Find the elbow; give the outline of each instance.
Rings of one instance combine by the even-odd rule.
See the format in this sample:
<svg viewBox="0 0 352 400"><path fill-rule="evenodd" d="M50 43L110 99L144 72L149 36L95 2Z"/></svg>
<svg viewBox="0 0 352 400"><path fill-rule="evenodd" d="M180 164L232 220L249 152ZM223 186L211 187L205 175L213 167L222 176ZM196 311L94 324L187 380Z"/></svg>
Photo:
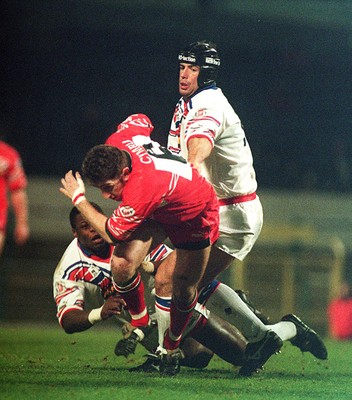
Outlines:
<svg viewBox="0 0 352 400"><path fill-rule="evenodd" d="M75 327L69 326L62 326L62 327L64 330L66 334L72 334L76 332L77 331L73 328Z"/></svg>
<svg viewBox="0 0 352 400"><path fill-rule="evenodd" d="M75 330L67 329L65 331L66 334L72 334L76 332Z"/></svg>
<svg viewBox="0 0 352 400"><path fill-rule="evenodd" d="M69 319L64 317L61 322L61 326L67 335L68 334L72 334L76 332L77 332L77 328L76 324L71 322Z"/></svg>

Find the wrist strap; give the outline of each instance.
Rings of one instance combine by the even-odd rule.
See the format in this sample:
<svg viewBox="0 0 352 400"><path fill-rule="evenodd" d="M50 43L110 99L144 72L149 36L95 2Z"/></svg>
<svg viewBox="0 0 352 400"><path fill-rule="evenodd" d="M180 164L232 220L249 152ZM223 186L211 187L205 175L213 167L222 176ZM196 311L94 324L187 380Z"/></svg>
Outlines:
<svg viewBox="0 0 352 400"><path fill-rule="evenodd" d="M93 325L98 322L102 320L101 313L101 311L103 307L102 305L100 308L92 309L88 315L88 321Z"/></svg>
<svg viewBox="0 0 352 400"><path fill-rule="evenodd" d="M82 188L78 187L73 194L72 198L72 202L75 207L77 205L84 200L86 200L84 192L82 192Z"/></svg>

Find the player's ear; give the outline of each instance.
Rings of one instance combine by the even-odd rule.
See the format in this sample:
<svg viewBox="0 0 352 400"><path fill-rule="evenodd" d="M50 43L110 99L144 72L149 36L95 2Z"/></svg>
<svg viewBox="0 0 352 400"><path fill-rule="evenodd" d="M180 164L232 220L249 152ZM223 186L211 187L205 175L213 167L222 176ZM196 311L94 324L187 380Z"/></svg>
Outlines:
<svg viewBox="0 0 352 400"><path fill-rule="evenodd" d="M125 167L122 169L121 178L125 183L128 179L129 175L131 171L129 167Z"/></svg>
<svg viewBox="0 0 352 400"><path fill-rule="evenodd" d="M77 234L76 230L72 228L72 232L74 237L77 238Z"/></svg>

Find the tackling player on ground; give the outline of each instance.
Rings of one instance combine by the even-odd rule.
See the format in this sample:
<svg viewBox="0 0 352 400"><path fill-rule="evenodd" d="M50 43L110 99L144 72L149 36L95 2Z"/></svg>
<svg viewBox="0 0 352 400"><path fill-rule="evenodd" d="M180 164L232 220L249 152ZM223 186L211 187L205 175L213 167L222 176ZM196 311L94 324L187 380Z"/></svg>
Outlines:
<svg viewBox="0 0 352 400"><path fill-rule="evenodd" d="M97 323L113 317L117 317L118 326L126 326L130 320L128 313L123 310L125 303L123 299L119 297L113 286L110 262L113 251L113 246L102 239L80 213L77 208L72 207L69 217L74 238L64 253L55 271L53 279L53 292L57 307L57 318L64 331L70 334L87 330ZM227 362L237 366L242 365L246 342L241 334L227 322L221 320L215 316L210 317L205 313L194 312L191 325L188 329L199 341L189 337L183 339L181 346L184 357L181 361L181 365L196 368L203 368L207 366L212 357L214 352ZM149 254L145 261L156 266L165 262L170 254L174 254L170 248L162 244ZM146 337L142 339L141 344L150 352L154 352L158 344L156 328L153 324ZM151 372L159 370L159 363L154 358L149 358L147 363L140 367L131 368L131 371ZM154 298L148 290L146 296L148 308L152 314L154 311ZM143 277L145 285L153 288L153 279L151 275L144 273ZM127 355L120 352L121 348L117 345L115 349L115 355ZM103 215L102 210L97 204L92 203L93 207ZM198 323L204 325L202 330L195 329Z"/></svg>

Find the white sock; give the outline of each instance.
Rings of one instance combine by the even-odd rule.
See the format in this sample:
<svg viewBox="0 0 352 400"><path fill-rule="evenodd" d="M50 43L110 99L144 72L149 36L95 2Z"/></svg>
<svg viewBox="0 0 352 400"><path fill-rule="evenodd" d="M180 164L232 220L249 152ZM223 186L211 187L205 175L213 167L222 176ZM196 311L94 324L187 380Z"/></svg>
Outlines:
<svg viewBox="0 0 352 400"><path fill-rule="evenodd" d="M237 327L249 342L255 342L261 340L269 329L247 306L233 289L222 283L221 282L217 288L207 301L206 304L207 309Z"/></svg>
<svg viewBox="0 0 352 400"><path fill-rule="evenodd" d="M155 296L155 311L158 329L158 341L161 348L163 347L164 336L166 331L170 325L170 309L171 297L167 298L163 297Z"/></svg>
<svg viewBox="0 0 352 400"><path fill-rule="evenodd" d="M295 324L289 321L281 321L273 325L268 325L267 327L271 330L275 332L281 339L281 340L285 341L289 340L293 338L297 335L297 330Z"/></svg>

